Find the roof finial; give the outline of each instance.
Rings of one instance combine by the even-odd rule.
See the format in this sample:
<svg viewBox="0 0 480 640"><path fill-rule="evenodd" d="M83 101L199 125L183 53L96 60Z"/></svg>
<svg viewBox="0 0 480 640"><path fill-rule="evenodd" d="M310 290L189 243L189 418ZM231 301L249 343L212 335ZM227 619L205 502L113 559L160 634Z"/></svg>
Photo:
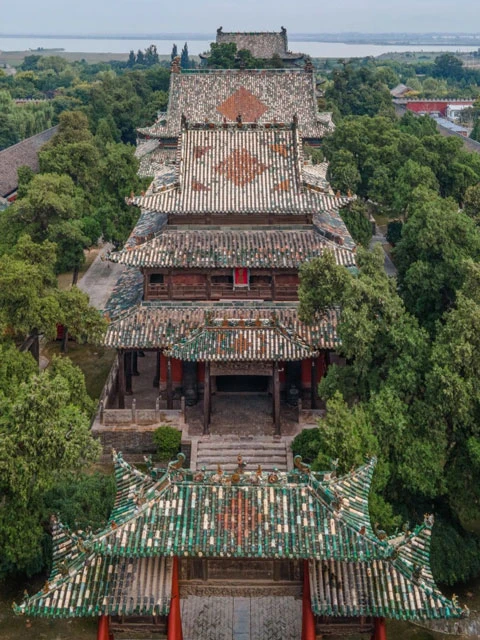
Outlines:
<svg viewBox="0 0 480 640"><path fill-rule="evenodd" d="M171 72L173 73L180 74L181 72L180 56L176 56L172 61L171 66Z"/></svg>

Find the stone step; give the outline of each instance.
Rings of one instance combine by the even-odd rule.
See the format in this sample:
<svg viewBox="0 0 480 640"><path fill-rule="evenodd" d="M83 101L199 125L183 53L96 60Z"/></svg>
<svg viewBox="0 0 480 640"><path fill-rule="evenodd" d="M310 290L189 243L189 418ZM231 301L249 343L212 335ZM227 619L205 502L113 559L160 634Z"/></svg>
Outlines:
<svg viewBox="0 0 480 640"><path fill-rule="evenodd" d="M262 450L285 450L285 442L279 441L280 442L257 441L248 439L231 441L221 439L217 440L209 439L199 439L198 444L198 448L208 448L228 451L237 448L245 450L247 449Z"/></svg>
<svg viewBox="0 0 480 640"><path fill-rule="evenodd" d="M283 455L279 454L266 456L265 455L249 456L243 456L243 461L247 463L249 467L255 464L261 463L264 461L274 464L284 462L286 458L286 454L284 451ZM237 456L220 455L213 455L208 452L197 452L197 461L202 460L214 463L226 464L231 462L237 464Z"/></svg>
<svg viewBox="0 0 480 640"><path fill-rule="evenodd" d="M239 454L243 456L250 455L248 456L262 455L265 453L283 453L286 448L283 442L281 447L271 447L267 445L255 445L251 442L240 442L236 443L231 446L226 446L222 447L216 446L211 446L209 442L204 443L200 441L198 444L198 451L213 451L218 454L223 453L231 456Z"/></svg>
<svg viewBox="0 0 480 640"><path fill-rule="evenodd" d="M269 472L274 470L283 471L287 470L287 466L285 460L283 463L275 464L264 463L260 464L262 471ZM216 470L218 466L217 463L213 463L197 462L197 469L199 470L204 468L208 471L212 471ZM220 465L222 470L225 472L233 472L238 468L236 463L227 464L221 463ZM253 472L257 470L258 464L247 467L247 471Z"/></svg>
<svg viewBox="0 0 480 640"><path fill-rule="evenodd" d="M237 440L228 442L219 440L218 441L200 440L197 447L196 468L199 469L205 467L209 470L216 469L219 464L226 471L235 471L238 466L237 457L239 453L247 464L246 471L255 471L259 464L265 471L270 471L276 468L280 470L286 470L288 465L286 442L261 441L263 442Z"/></svg>

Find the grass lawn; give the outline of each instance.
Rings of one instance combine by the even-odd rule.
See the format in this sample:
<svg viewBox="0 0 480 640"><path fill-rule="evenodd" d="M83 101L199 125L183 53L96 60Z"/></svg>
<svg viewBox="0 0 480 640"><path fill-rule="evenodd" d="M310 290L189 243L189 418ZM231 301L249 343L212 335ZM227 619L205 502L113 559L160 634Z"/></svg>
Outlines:
<svg viewBox="0 0 480 640"><path fill-rule="evenodd" d="M84 374L86 382L87 391L92 398L97 399L99 398L109 372L115 357L115 351L94 345L86 344L79 344L73 341L69 341L68 346L68 352L65 356L70 358L74 364L78 365ZM55 341L47 344L41 353L49 359L54 355L64 355L60 353L61 341Z"/></svg>

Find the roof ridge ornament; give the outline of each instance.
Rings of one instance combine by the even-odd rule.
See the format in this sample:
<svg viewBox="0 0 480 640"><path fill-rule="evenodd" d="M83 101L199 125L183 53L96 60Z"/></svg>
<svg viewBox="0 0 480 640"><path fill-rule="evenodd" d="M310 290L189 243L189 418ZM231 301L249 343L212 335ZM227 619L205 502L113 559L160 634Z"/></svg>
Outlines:
<svg viewBox="0 0 480 640"><path fill-rule="evenodd" d="M311 472L311 466L308 464L302 462L302 456L298 455L297 454L294 458L294 465L301 473L310 474Z"/></svg>
<svg viewBox="0 0 480 640"><path fill-rule="evenodd" d="M186 458L185 454L181 452L180 451L177 455L177 459L173 460L168 463L168 471L171 472L176 471L183 468Z"/></svg>

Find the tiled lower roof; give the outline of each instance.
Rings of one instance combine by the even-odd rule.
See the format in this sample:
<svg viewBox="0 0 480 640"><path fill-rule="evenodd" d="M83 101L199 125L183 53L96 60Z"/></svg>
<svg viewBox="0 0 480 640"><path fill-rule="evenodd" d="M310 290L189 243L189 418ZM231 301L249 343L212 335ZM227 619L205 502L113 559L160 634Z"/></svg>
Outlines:
<svg viewBox="0 0 480 640"><path fill-rule="evenodd" d="M18 168L22 166L27 166L35 172L39 172L39 161L38 154L41 149L57 132L58 126L55 126L24 140L1 151L0 152L0 196L6 196L15 191L18 186Z"/></svg>
<svg viewBox="0 0 480 640"><path fill-rule="evenodd" d="M238 321L218 320L194 331L186 338L173 345L166 353L173 358L188 361L233 361L237 362L254 361L287 361L302 360L317 355L315 349L306 344L300 337L279 324L274 320Z"/></svg>
<svg viewBox="0 0 480 640"><path fill-rule="evenodd" d="M302 175L303 179L306 183L319 188L326 191L330 190L330 186L327 180L326 173L327 175L328 164L327 162L323 162L316 165L304 165L302 171Z"/></svg>
<svg viewBox="0 0 480 640"><path fill-rule="evenodd" d="M109 259L115 262L132 266L172 268L228 268L232 267L297 269L304 262L320 256L328 250L334 253L337 263L348 267L356 265L355 254L350 250L329 242L314 228L291 230L272 229L266 230L205 230L201 229L189 230L169 230L167 226L164 231L151 240L139 246L128 246L122 251L110 254Z"/></svg>
<svg viewBox="0 0 480 640"><path fill-rule="evenodd" d="M104 341L105 346L118 349L170 349L181 342L189 339L214 321L269 321L274 319L282 329L296 336L314 351L321 349L334 349L340 345L336 330L339 318L339 311L335 309L330 310L325 317L309 325L302 323L298 316L298 306L293 303L193 303L171 302L144 302L120 315L109 324ZM263 359L259 351L258 358Z"/></svg>
<svg viewBox="0 0 480 640"><path fill-rule="evenodd" d="M166 616L170 610L172 575L172 562L171 558L157 556L148 558L114 557L108 554L100 555L91 552L81 554L76 561L65 565L65 575L61 574L50 578L41 592L26 600L16 612L33 616L64 618L98 616L102 614L111 615L153 615Z"/></svg>
<svg viewBox="0 0 480 640"><path fill-rule="evenodd" d="M351 562L342 562L331 559L320 561L310 561L309 566L310 585L312 609L315 615L358 617L363 616L383 617L402 620L421 620L441 618L458 617L459 613L451 601L444 597L436 587L424 584L399 570L393 561L381 560L373 560L368 563L359 561Z"/></svg>
<svg viewBox="0 0 480 640"><path fill-rule="evenodd" d="M128 267L121 275L114 288L105 306L105 312L108 317L112 319L124 314L126 310L136 307L141 301L143 293L143 275L137 268Z"/></svg>

